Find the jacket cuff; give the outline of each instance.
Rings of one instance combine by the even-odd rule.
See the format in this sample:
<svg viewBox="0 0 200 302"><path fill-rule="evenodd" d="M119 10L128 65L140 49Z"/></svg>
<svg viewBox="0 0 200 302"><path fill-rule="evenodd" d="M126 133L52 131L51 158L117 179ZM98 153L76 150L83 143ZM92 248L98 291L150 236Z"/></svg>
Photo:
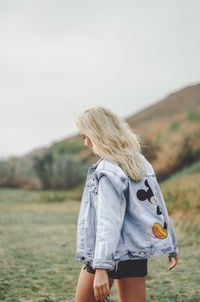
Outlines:
<svg viewBox="0 0 200 302"><path fill-rule="evenodd" d="M94 259L93 262L93 269L100 268L108 270L114 270L115 264L115 262L111 260L110 260Z"/></svg>
<svg viewBox="0 0 200 302"><path fill-rule="evenodd" d="M177 246L176 249L172 252L171 252L167 255L170 257L177 257L175 256L179 255L179 250Z"/></svg>

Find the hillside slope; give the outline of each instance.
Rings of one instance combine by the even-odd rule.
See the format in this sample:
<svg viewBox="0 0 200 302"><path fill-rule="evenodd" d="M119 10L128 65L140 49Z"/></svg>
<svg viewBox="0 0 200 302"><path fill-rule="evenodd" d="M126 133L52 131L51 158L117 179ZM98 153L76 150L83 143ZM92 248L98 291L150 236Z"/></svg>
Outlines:
<svg viewBox="0 0 200 302"><path fill-rule="evenodd" d="M143 150L147 157L151 160L160 179L163 179L180 169L193 163L200 158L200 84L196 85L190 86L172 94L157 103L150 106L142 111L127 118L127 122L136 133L140 135L143 140L145 146Z"/></svg>
<svg viewBox="0 0 200 302"><path fill-rule="evenodd" d="M176 171L192 164L200 158L200 84L197 85L189 86L177 92L172 93L164 99L135 114L134 114L125 119L135 133L140 135L144 145L143 152L150 161L151 161L160 180L164 179ZM52 144L51 149L63 149L64 152L68 153L67 146L70 144L81 144L82 142L79 136L70 137L63 141ZM80 159L84 162L89 164L94 162L98 159L86 148L80 148L80 152L75 153L75 157Z"/></svg>
<svg viewBox="0 0 200 302"><path fill-rule="evenodd" d="M162 100L135 114L129 116L125 119L135 133L139 134L142 140L143 145L142 150L144 154L151 162L157 174L158 180L163 180L180 170L191 165L200 160L200 84L187 87L171 94ZM60 141L54 142L50 147L36 149L22 157L18 158L12 158L5 163L0 162L0 186L28 187L33 188L68 188L72 185L68 180L73 177L74 179L73 184L76 186L82 183L88 166L99 159L89 149L84 147L83 143L78 134Z"/></svg>

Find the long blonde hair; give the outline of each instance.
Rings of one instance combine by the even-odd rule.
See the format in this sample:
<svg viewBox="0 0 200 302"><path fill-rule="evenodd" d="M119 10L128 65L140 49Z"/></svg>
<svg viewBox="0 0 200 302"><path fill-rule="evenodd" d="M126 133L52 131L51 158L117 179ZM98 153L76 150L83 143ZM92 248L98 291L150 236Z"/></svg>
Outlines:
<svg viewBox="0 0 200 302"><path fill-rule="evenodd" d="M76 124L79 129L81 134L88 136L92 142L93 146L93 153L100 157L104 157L110 160L117 162L124 172L131 178L136 181L141 180L145 175L145 168L144 163L140 155L141 151L141 139L137 134L133 133L128 124L123 120L118 117L115 113L108 109L100 106L96 106L86 110L77 118Z"/></svg>

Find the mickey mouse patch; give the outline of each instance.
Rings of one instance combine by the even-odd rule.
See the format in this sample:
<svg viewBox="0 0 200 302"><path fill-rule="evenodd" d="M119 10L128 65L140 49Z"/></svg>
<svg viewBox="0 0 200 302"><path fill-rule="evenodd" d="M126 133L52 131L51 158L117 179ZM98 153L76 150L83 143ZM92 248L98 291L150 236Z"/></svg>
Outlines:
<svg viewBox="0 0 200 302"><path fill-rule="evenodd" d="M144 183L147 188L146 190L142 189L138 190L136 194L138 199L143 202L144 201L149 201L152 206L156 206L156 214L159 215L163 215L161 209L157 203L156 199L152 190L149 184L147 179L145 179ZM165 220L163 226L159 223L157 222L153 224L152 228L152 232L155 237L159 239L164 239L168 236L167 229L167 224Z"/></svg>

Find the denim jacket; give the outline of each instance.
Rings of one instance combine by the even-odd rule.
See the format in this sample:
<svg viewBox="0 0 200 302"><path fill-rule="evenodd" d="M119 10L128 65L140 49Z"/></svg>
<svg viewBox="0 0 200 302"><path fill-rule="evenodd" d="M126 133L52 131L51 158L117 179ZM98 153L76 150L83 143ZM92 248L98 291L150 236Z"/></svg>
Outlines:
<svg viewBox="0 0 200 302"><path fill-rule="evenodd" d="M85 185L81 201L77 223L76 244L76 260L90 264L94 269L99 268L103 268L109 270L117 269L118 263L120 261L131 259L141 259L164 255L171 255L179 253L176 237L172 221L169 217L165 202L152 166L146 158L141 154L145 164L146 171L146 175L141 181L135 181L127 176L116 162L102 157L98 160L96 164L91 165L88 169Z"/></svg>

